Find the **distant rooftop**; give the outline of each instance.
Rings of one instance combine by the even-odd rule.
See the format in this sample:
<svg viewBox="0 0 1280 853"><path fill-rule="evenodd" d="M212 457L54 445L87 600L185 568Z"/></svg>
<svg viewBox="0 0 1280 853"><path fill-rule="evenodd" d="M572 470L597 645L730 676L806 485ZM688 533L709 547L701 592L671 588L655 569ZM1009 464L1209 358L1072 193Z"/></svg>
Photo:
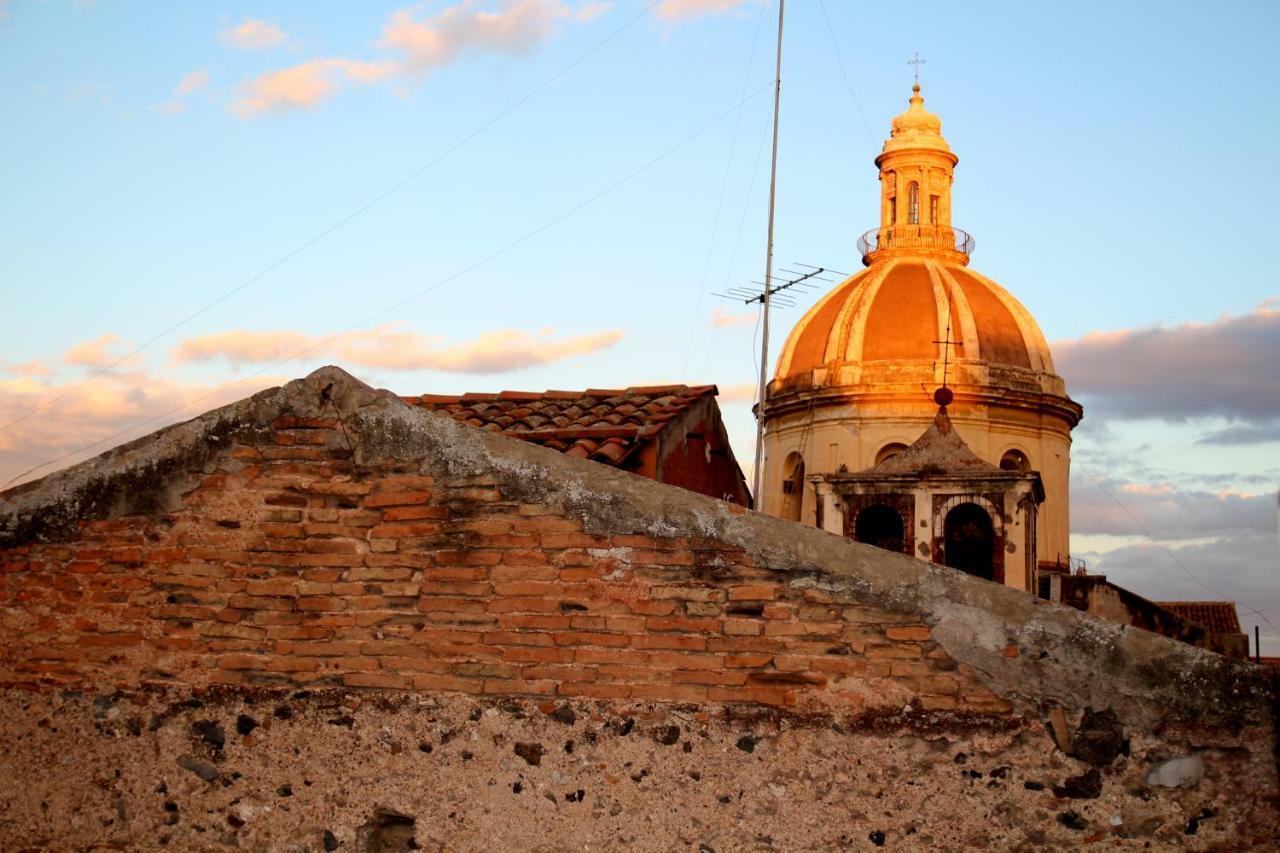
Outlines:
<svg viewBox="0 0 1280 853"><path fill-rule="evenodd" d="M1196 622L1216 633L1235 634L1241 633L1241 629L1235 603L1227 601L1166 601L1156 603L1182 617Z"/></svg>
<svg viewBox="0 0 1280 853"><path fill-rule="evenodd" d="M588 389L584 391L568 391L473 393L458 395L425 395L402 398L405 402L449 416L461 422L555 449L569 455L619 466L647 443L653 440L665 426L699 400L719 394L716 385L663 385L610 389Z"/></svg>

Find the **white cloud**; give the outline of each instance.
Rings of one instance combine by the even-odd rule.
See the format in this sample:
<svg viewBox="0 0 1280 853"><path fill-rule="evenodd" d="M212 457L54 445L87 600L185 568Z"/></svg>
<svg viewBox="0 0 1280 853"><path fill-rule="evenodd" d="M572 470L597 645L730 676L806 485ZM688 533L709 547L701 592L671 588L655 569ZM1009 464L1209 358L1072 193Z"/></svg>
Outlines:
<svg viewBox="0 0 1280 853"><path fill-rule="evenodd" d="M424 15L418 5L393 12L376 47L394 53L396 58L366 61L320 56L287 68L268 72L248 81L232 109L238 116L251 117L313 107L333 96L347 84L364 85L383 82L394 77L420 77L434 69L449 65L469 54L527 55L537 50L557 34L562 24L589 22L610 7L609 3L590 2L575 6L561 0L501 0L491 9L479 0L463 0L432 15Z"/></svg>
<svg viewBox="0 0 1280 853"><path fill-rule="evenodd" d="M659 19L669 21L686 20L710 15L723 14L737 9L745 5L746 0L664 0L657 7L654 13Z"/></svg>
<svg viewBox="0 0 1280 853"><path fill-rule="evenodd" d="M347 365L390 370L433 370L458 373L487 374L514 371L602 351L615 345L624 335L615 330L558 339L550 329L535 335L520 330L501 330L485 333L470 341L450 345L391 324L351 333L327 343L324 336L314 336L292 331L257 331L235 330L182 340L169 354L178 362L197 363L224 360L234 366L280 361L305 350L307 359L332 359Z"/></svg>
<svg viewBox="0 0 1280 853"><path fill-rule="evenodd" d="M224 44L235 48L247 50L265 50L282 44L286 37L284 31L272 24L261 20L247 19L239 24L225 29L221 32L220 37Z"/></svg>

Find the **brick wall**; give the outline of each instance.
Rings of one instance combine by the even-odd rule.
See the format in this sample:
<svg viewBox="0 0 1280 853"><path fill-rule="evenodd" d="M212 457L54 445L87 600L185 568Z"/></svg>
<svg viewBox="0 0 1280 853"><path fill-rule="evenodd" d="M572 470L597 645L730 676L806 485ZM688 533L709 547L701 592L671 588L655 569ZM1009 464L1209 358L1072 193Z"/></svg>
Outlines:
<svg viewBox="0 0 1280 853"><path fill-rule="evenodd" d="M226 464L189 484L176 511L83 522L72 542L15 546L3 552L3 681L132 685L140 682L363 687L694 702L742 702L849 709L910 703L922 708L1004 713L1009 707L937 647L920 618L864 606L838 594L798 586L732 545L704 537L588 533L563 507L524 502L490 477L416 474L395 463L356 466L339 420L285 415L252 444L236 443L225 452Z"/></svg>

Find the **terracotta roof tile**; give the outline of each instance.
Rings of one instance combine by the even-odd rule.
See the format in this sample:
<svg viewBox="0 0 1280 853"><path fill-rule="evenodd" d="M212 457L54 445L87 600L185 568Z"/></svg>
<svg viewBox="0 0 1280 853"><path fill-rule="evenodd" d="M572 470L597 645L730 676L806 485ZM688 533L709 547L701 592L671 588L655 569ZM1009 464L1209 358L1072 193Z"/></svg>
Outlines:
<svg viewBox="0 0 1280 853"><path fill-rule="evenodd" d="M702 398L719 394L716 386L661 385L614 389L592 389L577 391L470 393L459 395L424 395L403 398L405 402L447 415L461 422L516 437L572 455L620 466L646 443L653 440L665 424Z"/></svg>
<svg viewBox="0 0 1280 853"><path fill-rule="evenodd" d="M1155 602L1160 606L1172 611L1182 617L1196 622L1216 633L1240 633L1241 629L1235 603L1228 601L1175 601L1173 602Z"/></svg>

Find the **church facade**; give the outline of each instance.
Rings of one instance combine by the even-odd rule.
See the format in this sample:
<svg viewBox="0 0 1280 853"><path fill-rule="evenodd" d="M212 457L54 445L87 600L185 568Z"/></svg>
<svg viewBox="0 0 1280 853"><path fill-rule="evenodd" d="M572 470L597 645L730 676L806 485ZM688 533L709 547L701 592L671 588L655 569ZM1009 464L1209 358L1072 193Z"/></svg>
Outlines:
<svg viewBox="0 0 1280 853"><path fill-rule="evenodd" d="M853 490L851 472L870 472L918 442L940 413L934 390L945 389L947 422L963 445L993 472L1010 472L1009 490L967 488L939 498L943 512L895 510L916 546L901 548L923 559L948 564L946 526L960 527L962 520L948 516L982 510L995 547L1007 548L1027 532L998 536L1017 519L993 494L1031 495L1033 478L1044 499L1028 501L1033 531L1020 560L1030 568L981 574L1022 589L1033 589L1036 569L1065 567L1069 556L1069 463L1071 432L1084 413L1056 373L1048 344L1034 318L1006 289L968 267L974 239L952 224L952 184L957 158L942 135L940 118L926 110L917 84L906 112L893 119L891 135L876 160L881 183L880 224L858 241L865 268L822 297L794 327L782 348L762 413L765 423L763 479L757 506L765 512L858 538L858 513L870 510L884 514L881 504L864 498L836 501L832 491L867 492L866 483Z"/></svg>

